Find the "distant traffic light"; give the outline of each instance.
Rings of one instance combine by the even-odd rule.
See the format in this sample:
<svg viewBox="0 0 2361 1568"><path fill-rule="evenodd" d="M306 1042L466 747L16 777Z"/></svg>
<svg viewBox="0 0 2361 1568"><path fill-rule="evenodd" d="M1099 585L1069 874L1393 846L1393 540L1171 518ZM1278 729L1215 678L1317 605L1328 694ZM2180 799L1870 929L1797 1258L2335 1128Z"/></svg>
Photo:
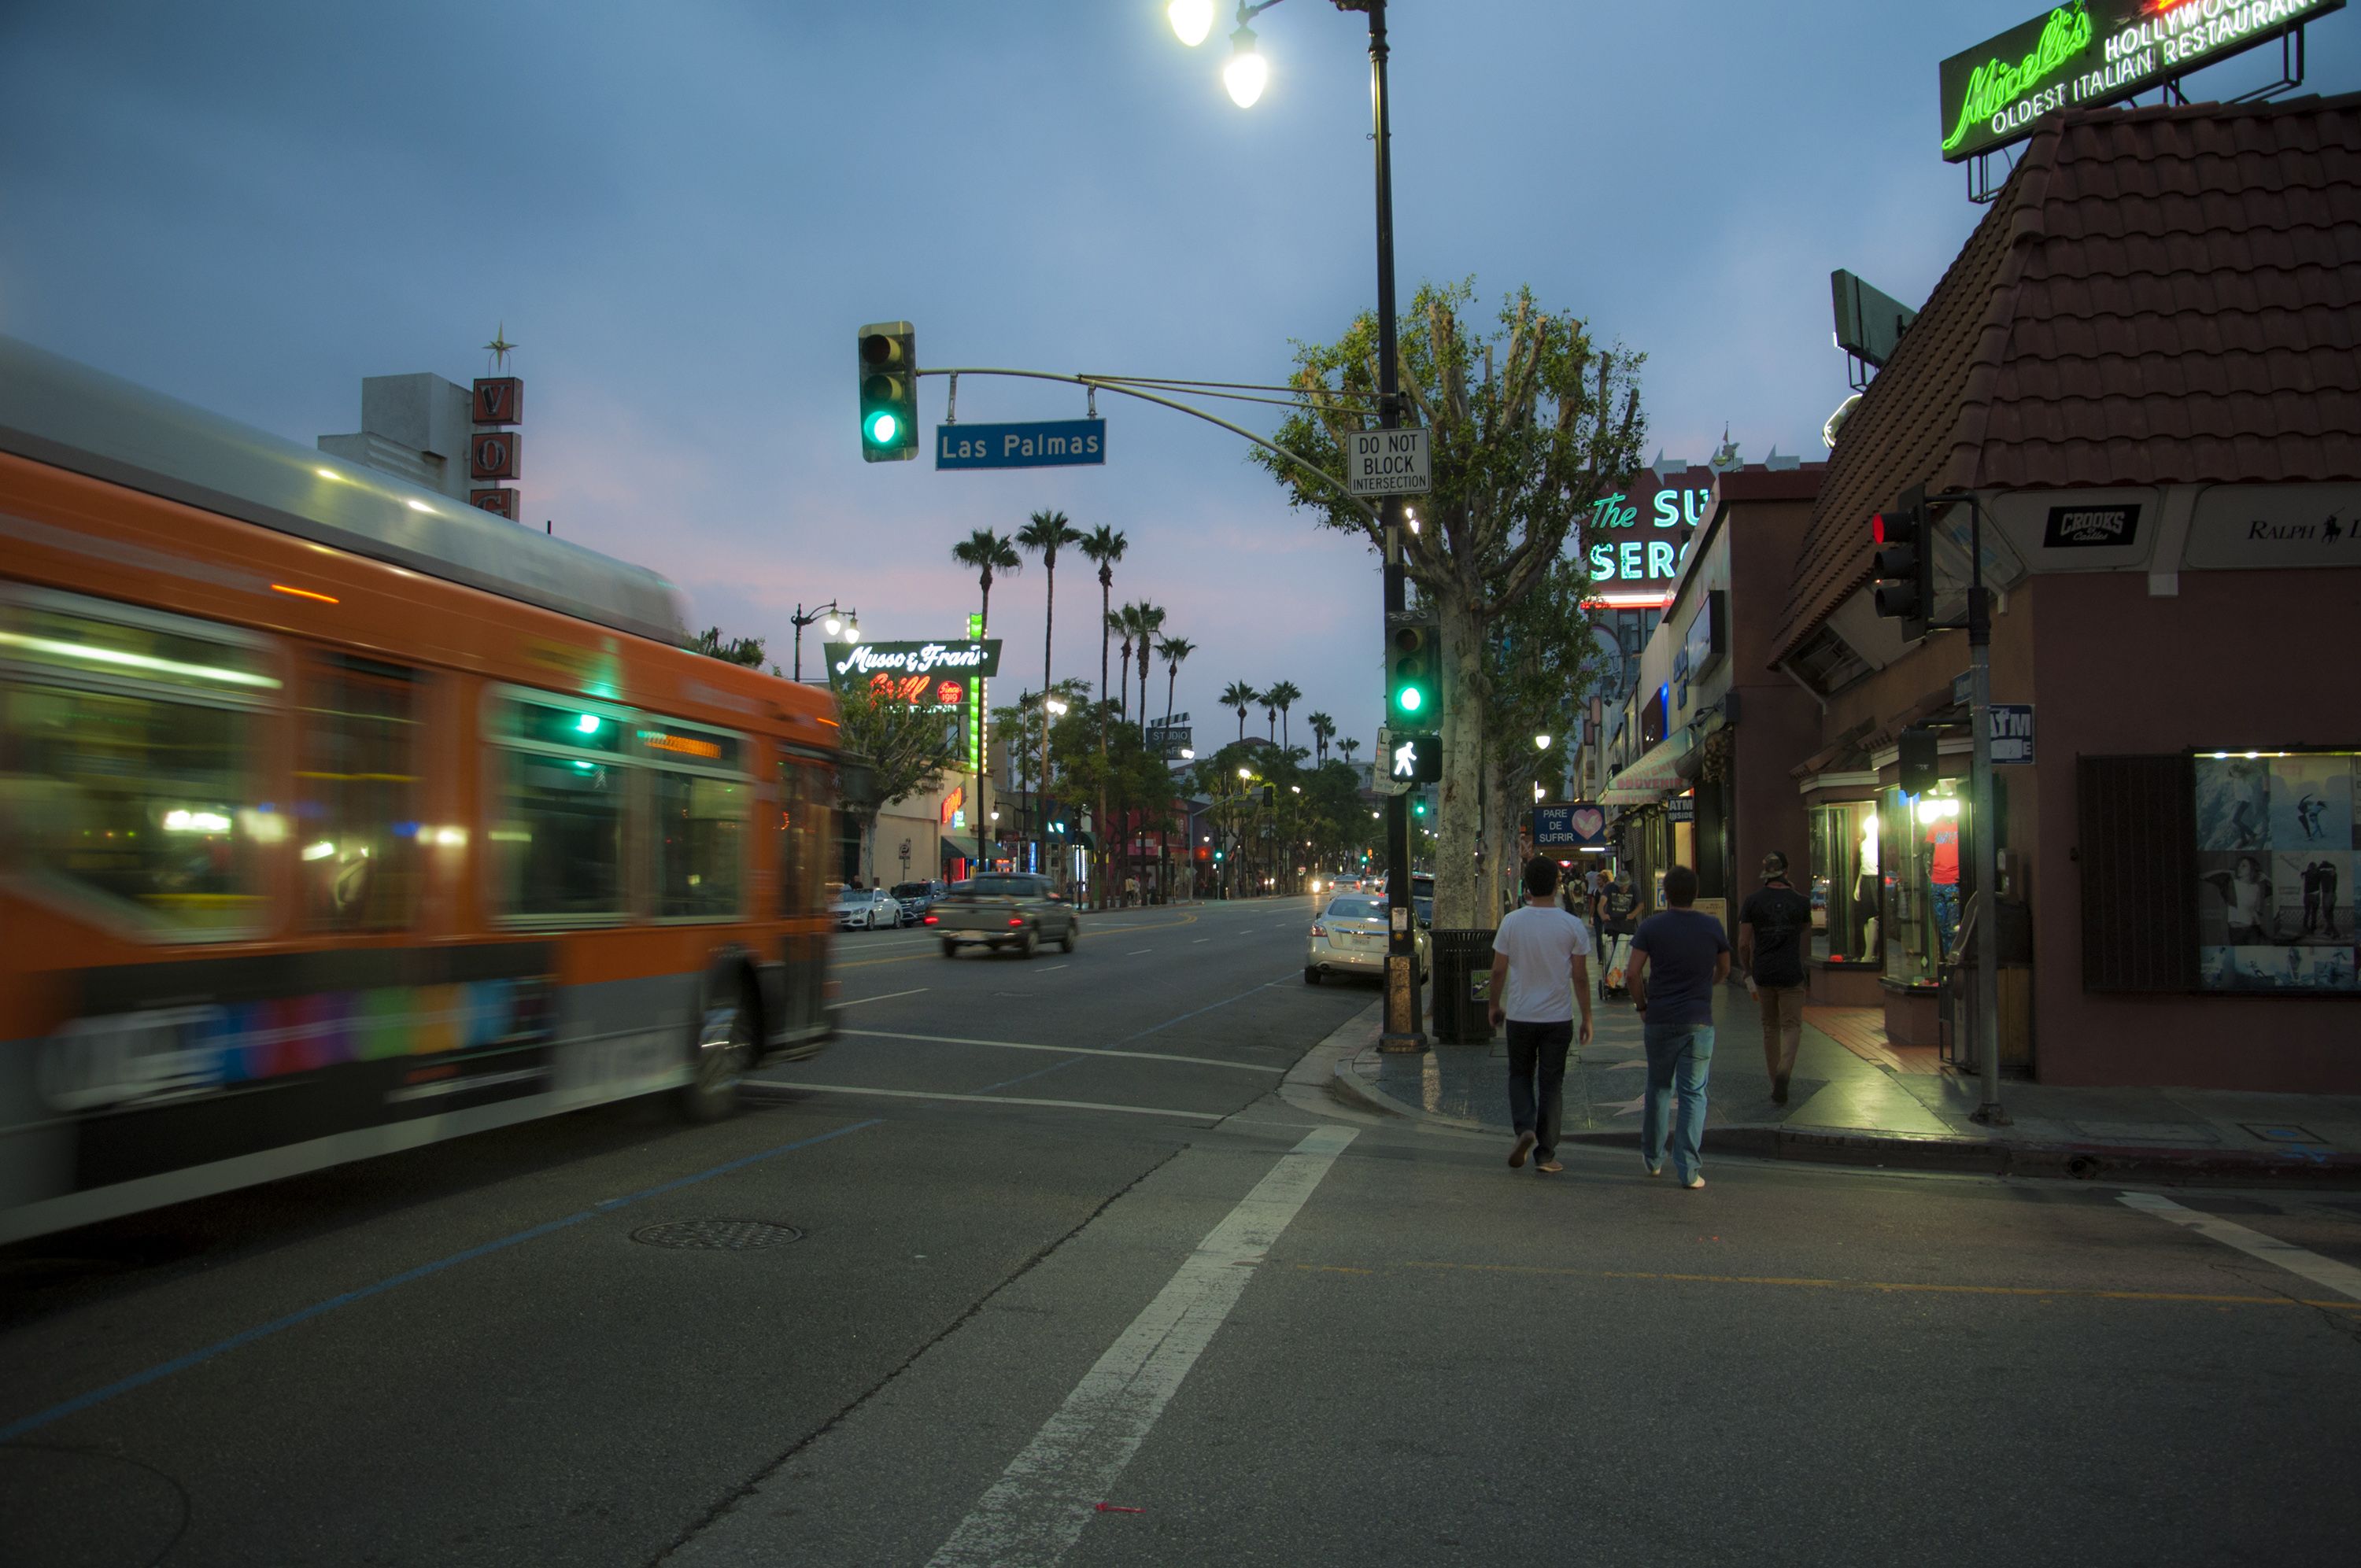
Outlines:
<svg viewBox="0 0 2361 1568"><path fill-rule="evenodd" d="M1389 615L1388 643L1388 703L1390 718L1422 730L1440 728L1442 708L1439 622L1416 612L1398 612Z"/></svg>
<svg viewBox="0 0 2361 1568"><path fill-rule="evenodd" d="M1877 547L1872 561L1874 607L1878 616L1899 620L1905 641L1925 637L1933 599L1931 542L1928 538L1924 485L1905 489L1894 504L1872 518L1872 541Z"/></svg>
<svg viewBox="0 0 2361 1568"><path fill-rule="evenodd" d="M864 461L908 461L917 455L918 434L915 334L910 322L876 323L861 327L858 337L862 445Z"/></svg>

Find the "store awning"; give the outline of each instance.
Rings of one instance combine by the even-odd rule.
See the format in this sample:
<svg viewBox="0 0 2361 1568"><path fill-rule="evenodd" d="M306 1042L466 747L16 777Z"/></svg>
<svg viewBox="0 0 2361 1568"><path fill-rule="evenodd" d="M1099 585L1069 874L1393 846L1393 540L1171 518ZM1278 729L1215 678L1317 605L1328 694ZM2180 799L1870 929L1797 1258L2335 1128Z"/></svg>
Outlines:
<svg viewBox="0 0 2361 1568"><path fill-rule="evenodd" d="M1660 742L1615 775L1600 802L1609 806L1632 806L1648 804L1684 786L1677 764L1693 745L1685 729L1668 740Z"/></svg>

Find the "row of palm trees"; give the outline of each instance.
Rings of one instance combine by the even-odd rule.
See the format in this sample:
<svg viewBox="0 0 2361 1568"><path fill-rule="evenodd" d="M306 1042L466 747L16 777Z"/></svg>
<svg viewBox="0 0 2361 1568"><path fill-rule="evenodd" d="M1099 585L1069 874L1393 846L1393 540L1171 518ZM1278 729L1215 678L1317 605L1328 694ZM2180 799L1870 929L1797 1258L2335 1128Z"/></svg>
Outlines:
<svg viewBox="0 0 2361 1568"><path fill-rule="evenodd" d="M1250 708L1258 704L1266 709L1269 740L1285 751L1292 745L1286 727L1290 709L1303 695L1291 682L1281 680L1260 691L1243 682L1235 681L1220 695L1221 705L1233 708L1238 716L1240 741L1246 739L1245 726ZM1314 739L1317 762L1324 763L1331 742L1349 765L1362 742L1350 737L1336 740L1337 722L1324 712L1313 711L1306 718Z"/></svg>

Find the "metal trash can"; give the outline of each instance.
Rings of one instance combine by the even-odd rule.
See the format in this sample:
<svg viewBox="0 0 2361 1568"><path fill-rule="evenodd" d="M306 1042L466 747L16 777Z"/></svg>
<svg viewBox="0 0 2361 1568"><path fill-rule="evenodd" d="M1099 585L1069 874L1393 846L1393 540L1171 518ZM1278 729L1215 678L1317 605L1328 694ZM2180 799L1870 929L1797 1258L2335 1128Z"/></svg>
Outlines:
<svg viewBox="0 0 2361 1568"><path fill-rule="evenodd" d="M1430 932L1433 985L1431 996L1433 1034L1438 1041L1454 1044L1485 1044L1493 1036L1488 1016L1490 972L1494 933L1491 929L1434 929Z"/></svg>

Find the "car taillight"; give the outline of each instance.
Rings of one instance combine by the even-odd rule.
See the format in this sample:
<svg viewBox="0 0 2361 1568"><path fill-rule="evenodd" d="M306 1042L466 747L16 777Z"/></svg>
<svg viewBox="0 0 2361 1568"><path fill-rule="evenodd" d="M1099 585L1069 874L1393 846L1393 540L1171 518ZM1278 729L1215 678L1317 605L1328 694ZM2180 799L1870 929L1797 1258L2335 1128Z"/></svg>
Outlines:
<svg viewBox="0 0 2361 1568"><path fill-rule="evenodd" d="M1326 927L1315 921L1311 927L1311 936L1314 938L1325 938L1328 934Z"/></svg>
<svg viewBox="0 0 2361 1568"><path fill-rule="evenodd" d="M938 916L928 912L923 918L923 925L933 925L938 924Z"/></svg>
<svg viewBox="0 0 2361 1568"><path fill-rule="evenodd" d="M1012 916L1007 923L1012 927L1021 927L1024 923L1022 916Z"/></svg>

